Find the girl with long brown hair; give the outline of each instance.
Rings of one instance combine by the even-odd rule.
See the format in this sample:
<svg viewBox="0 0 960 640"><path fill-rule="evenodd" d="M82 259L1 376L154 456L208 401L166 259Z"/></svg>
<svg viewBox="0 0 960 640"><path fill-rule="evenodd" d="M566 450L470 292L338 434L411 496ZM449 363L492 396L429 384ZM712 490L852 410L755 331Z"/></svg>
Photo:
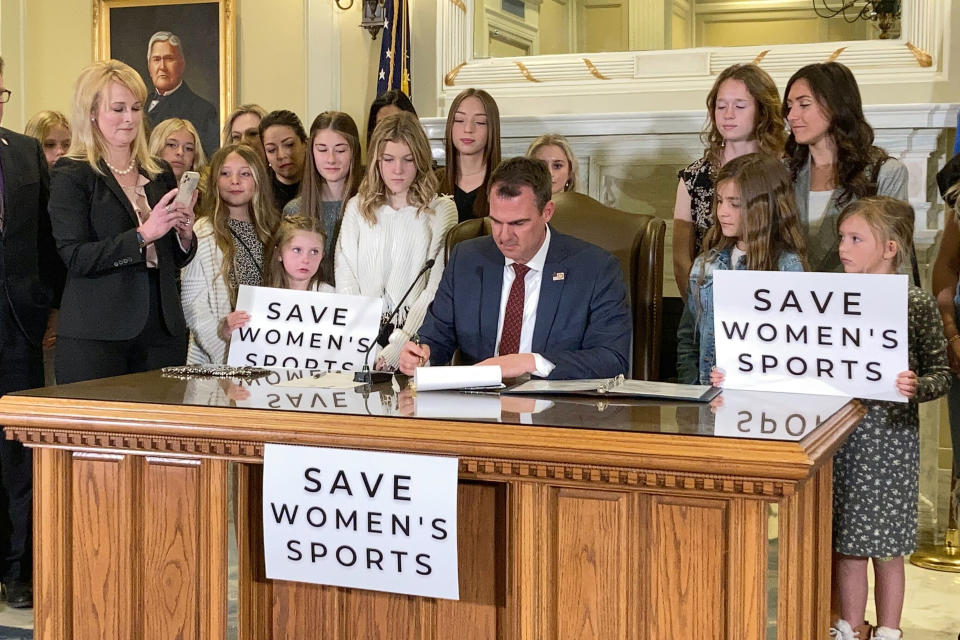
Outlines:
<svg viewBox="0 0 960 640"><path fill-rule="evenodd" d="M803 271L806 267L803 233L800 226L789 173L778 159L769 154L753 153L735 158L724 165L717 176L711 227L707 233L702 251L694 262L689 279L686 312L693 321L688 325L682 323L678 338L678 366L680 383L710 384L710 372L716 362L713 314L713 273L719 270L742 269L769 271Z"/></svg>
<svg viewBox="0 0 960 640"><path fill-rule="evenodd" d="M387 117L376 126L369 149L371 155L366 174L357 194L347 204L341 226L335 259L336 287L338 292L382 298L384 318L394 310L409 287L413 287L397 316L395 329L375 360L377 369L395 369L399 358L399 350L419 329L439 284L444 265L443 252L447 234L457 221L456 208L450 198L438 197L428 141L418 119L410 113L402 112ZM427 260L434 260L433 266L425 277L420 276Z"/></svg>
<svg viewBox="0 0 960 640"><path fill-rule="evenodd" d="M815 271L839 271L837 220L843 207L856 199L876 195L884 195L907 201L908 170L898 161L888 156L884 150L873 145L874 134L863 113L861 97L856 80L848 68L837 62L810 64L797 71L787 83L782 110L791 130L785 148L793 179L799 214L806 236L811 269Z"/></svg>
<svg viewBox="0 0 960 640"><path fill-rule="evenodd" d="M439 193L453 196L457 208L459 221L488 216L487 188L490 176L501 160L500 122L497 104L487 91L469 88L458 94L452 103L447 118L444 141L446 166L438 171Z"/></svg>
<svg viewBox="0 0 960 640"><path fill-rule="evenodd" d="M209 363L222 364L226 360L228 340L218 330L222 320L234 309L238 287L242 284L260 287L263 276L263 253L279 217L273 205L267 170L258 152L246 144L231 144L220 148L211 159L207 190L208 209L194 227L198 240L197 257L182 271L182 302L191 337L187 360L189 364Z"/></svg>
<svg viewBox="0 0 960 640"><path fill-rule="evenodd" d="M757 152L778 156L782 151L786 136L783 119L780 113L780 97L775 84L768 74L755 64L735 64L720 73L706 99L708 121L703 136L706 146L703 156L679 172L679 176L674 214L673 255L674 275L682 296L686 296L688 280L693 260L700 252L712 219L711 214L716 174L725 163L744 154Z"/></svg>
<svg viewBox="0 0 960 640"><path fill-rule="evenodd" d="M306 150L306 160L299 196L288 203L283 210L284 215L302 215L314 218L321 222L326 240L323 264L323 270L329 283L334 284L334 253L346 202L356 194L363 176L359 133L355 122L348 114L337 111L327 111L318 115L312 123L308 138L310 147Z"/></svg>

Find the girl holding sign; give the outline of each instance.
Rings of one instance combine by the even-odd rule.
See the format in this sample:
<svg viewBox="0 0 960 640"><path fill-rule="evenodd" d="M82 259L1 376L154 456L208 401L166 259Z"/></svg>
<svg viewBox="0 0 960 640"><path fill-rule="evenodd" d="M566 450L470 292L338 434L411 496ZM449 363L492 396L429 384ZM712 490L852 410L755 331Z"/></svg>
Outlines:
<svg viewBox="0 0 960 640"><path fill-rule="evenodd" d="M258 152L244 144L231 144L220 148L211 160L207 189L208 209L195 225L198 244L196 257L181 273L181 295L184 313L191 335L187 358L187 364L226 363L227 342L218 330L222 320L233 310L239 285L260 286L263 275L263 248L276 224L278 214L273 206L267 170Z"/></svg>
<svg viewBox="0 0 960 640"><path fill-rule="evenodd" d="M804 243L788 171L778 159L769 154L751 153L731 160L718 172L712 217L713 223L704 241L704 248L693 264L689 280L686 312L694 322L681 324L678 334L678 368L681 382L691 384L709 384L711 370L716 362L713 310L713 274L715 270L744 269L770 271L803 271L805 267Z"/></svg>
<svg viewBox="0 0 960 640"><path fill-rule="evenodd" d="M835 578L840 595L841 617L832 629L832 637L847 640L859 637L852 626L864 619L867 596L867 563L872 557L876 581L875 594L878 625L872 638L901 639L899 627L904 597L904 557L916 549L919 459L918 404L945 395L952 382L942 324L934 297L924 290L910 284L908 291L908 337L910 370L900 373L895 382L900 393L911 400L907 403L859 400L869 411L834 457L833 531L835 558ZM915 213L909 205L891 197L868 197L849 204L839 216L839 259L847 273L897 273L902 259L911 253Z"/></svg>
<svg viewBox="0 0 960 640"><path fill-rule="evenodd" d="M301 291L334 292L334 288L325 281L324 260L324 248L326 244L322 220L301 216L284 216L268 244L263 281L263 286ZM224 317L219 326L219 336L228 343L234 330L245 326L250 320L249 312L242 310L235 310Z"/></svg>
<svg viewBox="0 0 960 640"><path fill-rule="evenodd" d="M401 112L384 118L376 127L369 148L371 160L357 195L348 202L341 225L335 260L336 292L382 298L385 317L391 313L409 288L414 287L396 318L397 326L375 362L378 369L395 369L399 358L399 350L419 329L439 284L444 265L444 245L447 234L457 222L456 206L451 199L437 196L437 180L431 168L431 156L428 141L418 119L408 112ZM426 276L420 273L429 259L435 261Z"/></svg>
<svg viewBox="0 0 960 640"><path fill-rule="evenodd" d="M324 252L326 241L324 233L325 221L304 216L284 216L270 241L264 276L264 286L303 291L334 292L333 287L326 282L328 275L323 267L326 263Z"/></svg>

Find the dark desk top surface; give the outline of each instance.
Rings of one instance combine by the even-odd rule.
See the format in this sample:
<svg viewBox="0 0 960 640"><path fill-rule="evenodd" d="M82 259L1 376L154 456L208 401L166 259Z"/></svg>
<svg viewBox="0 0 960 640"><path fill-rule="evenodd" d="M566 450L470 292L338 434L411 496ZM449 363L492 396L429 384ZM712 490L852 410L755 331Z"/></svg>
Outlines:
<svg viewBox="0 0 960 640"><path fill-rule="evenodd" d="M391 384L353 389L327 389L306 387L298 372L278 371L258 380L198 378L186 380L163 376L159 371L143 373L26 391L15 395L49 398L170 405L203 406L350 415L453 420L638 433L669 434L797 442L809 435L821 424L850 402L849 398L765 393L727 390L712 403L671 402L623 399L601 400L585 397L526 397L454 392L423 392L416 394L405 388L406 380L399 377Z"/></svg>

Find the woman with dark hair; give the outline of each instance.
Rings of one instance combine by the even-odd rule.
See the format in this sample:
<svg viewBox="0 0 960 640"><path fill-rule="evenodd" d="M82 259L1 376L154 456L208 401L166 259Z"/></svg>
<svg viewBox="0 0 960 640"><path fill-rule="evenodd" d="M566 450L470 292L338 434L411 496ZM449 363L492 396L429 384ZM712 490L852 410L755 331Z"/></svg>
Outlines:
<svg viewBox="0 0 960 640"><path fill-rule="evenodd" d="M444 142L446 166L438 171L439 193L454 196L460 222L473 218L480 218L489 215L489 206L486 192L490 176L501 160L501 149L499 111L496 103L487 91L470 88L460 93L452 103L447 118Z"/></svg>
<svg viewBox="0 0 960 640"><path fill-rule="evenodd" d="M318 115L311 125L309 138L311 147L306 154L305 167L298 197L290 201L284 208L283 215L301 215L321 221L325 239L324 255L321 269L327 282L334 284L334 255L345 203L356 194L363 176L359 136L356 124L348 114L337 111L327 111Z"/></svg>
<svg viewBox="0 0 960 640"><path fill-rule="evenodd" d="M260 122L259 130L271 176L274 203L277 210L282 211L285 205L296 196L299 190L303 169L307 136L302 123L297 115L287 110L270 111Z"/></svg>
<svg viewBox="0 0 960 640"><path fill-rule="evenodd" d="M374 100L370 107L367 125L366 138L368 146L371 140L373 132L377 124L386 117L403 111L411 113L417 117L416 111L408 96L401 91L396 89L392 89L381 94Z"/></svg>
<svg viewBox="0 0 960 640"><path fill-rule="evenodd" d="M839 271L837 221L840 211L849 203L867 196L884 195L907 201L908 170L897 160L888 156L884 150L873 145L874 134L863 113L861 96L854 76L846 66L835 62L810 64L797 71L787 83L782 111L791 131L785 149L793 179L800 217L806 233L808 259L812 271Z"/></svg>
<svg viewBox="0 0 960 640"><path fill-rule="evenodd" d="M673 253L674 275L681 295L685 297L693 260L701 251L706 234L711 226L712 217L711 213L717 173L726 163L742 155L758 152L775 156L781 154L786 136L777 87L768 74L755 64L735 64L720 73L706 99L708 121L702 136L706 145L703 156L678 173L679 179L674 214Z"/></svg>

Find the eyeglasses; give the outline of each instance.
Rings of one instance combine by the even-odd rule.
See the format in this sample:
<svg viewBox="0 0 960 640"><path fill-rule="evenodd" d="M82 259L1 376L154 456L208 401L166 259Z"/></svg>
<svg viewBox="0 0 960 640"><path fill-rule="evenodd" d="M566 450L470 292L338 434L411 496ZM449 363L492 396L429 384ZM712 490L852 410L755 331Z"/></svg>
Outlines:
<svg viewBox="0 0 960 640"><path fill-rule="evenodd" d="M0 92L0 105L8 102L12 94L11 90L6 89L2 89Z"/></svg>

